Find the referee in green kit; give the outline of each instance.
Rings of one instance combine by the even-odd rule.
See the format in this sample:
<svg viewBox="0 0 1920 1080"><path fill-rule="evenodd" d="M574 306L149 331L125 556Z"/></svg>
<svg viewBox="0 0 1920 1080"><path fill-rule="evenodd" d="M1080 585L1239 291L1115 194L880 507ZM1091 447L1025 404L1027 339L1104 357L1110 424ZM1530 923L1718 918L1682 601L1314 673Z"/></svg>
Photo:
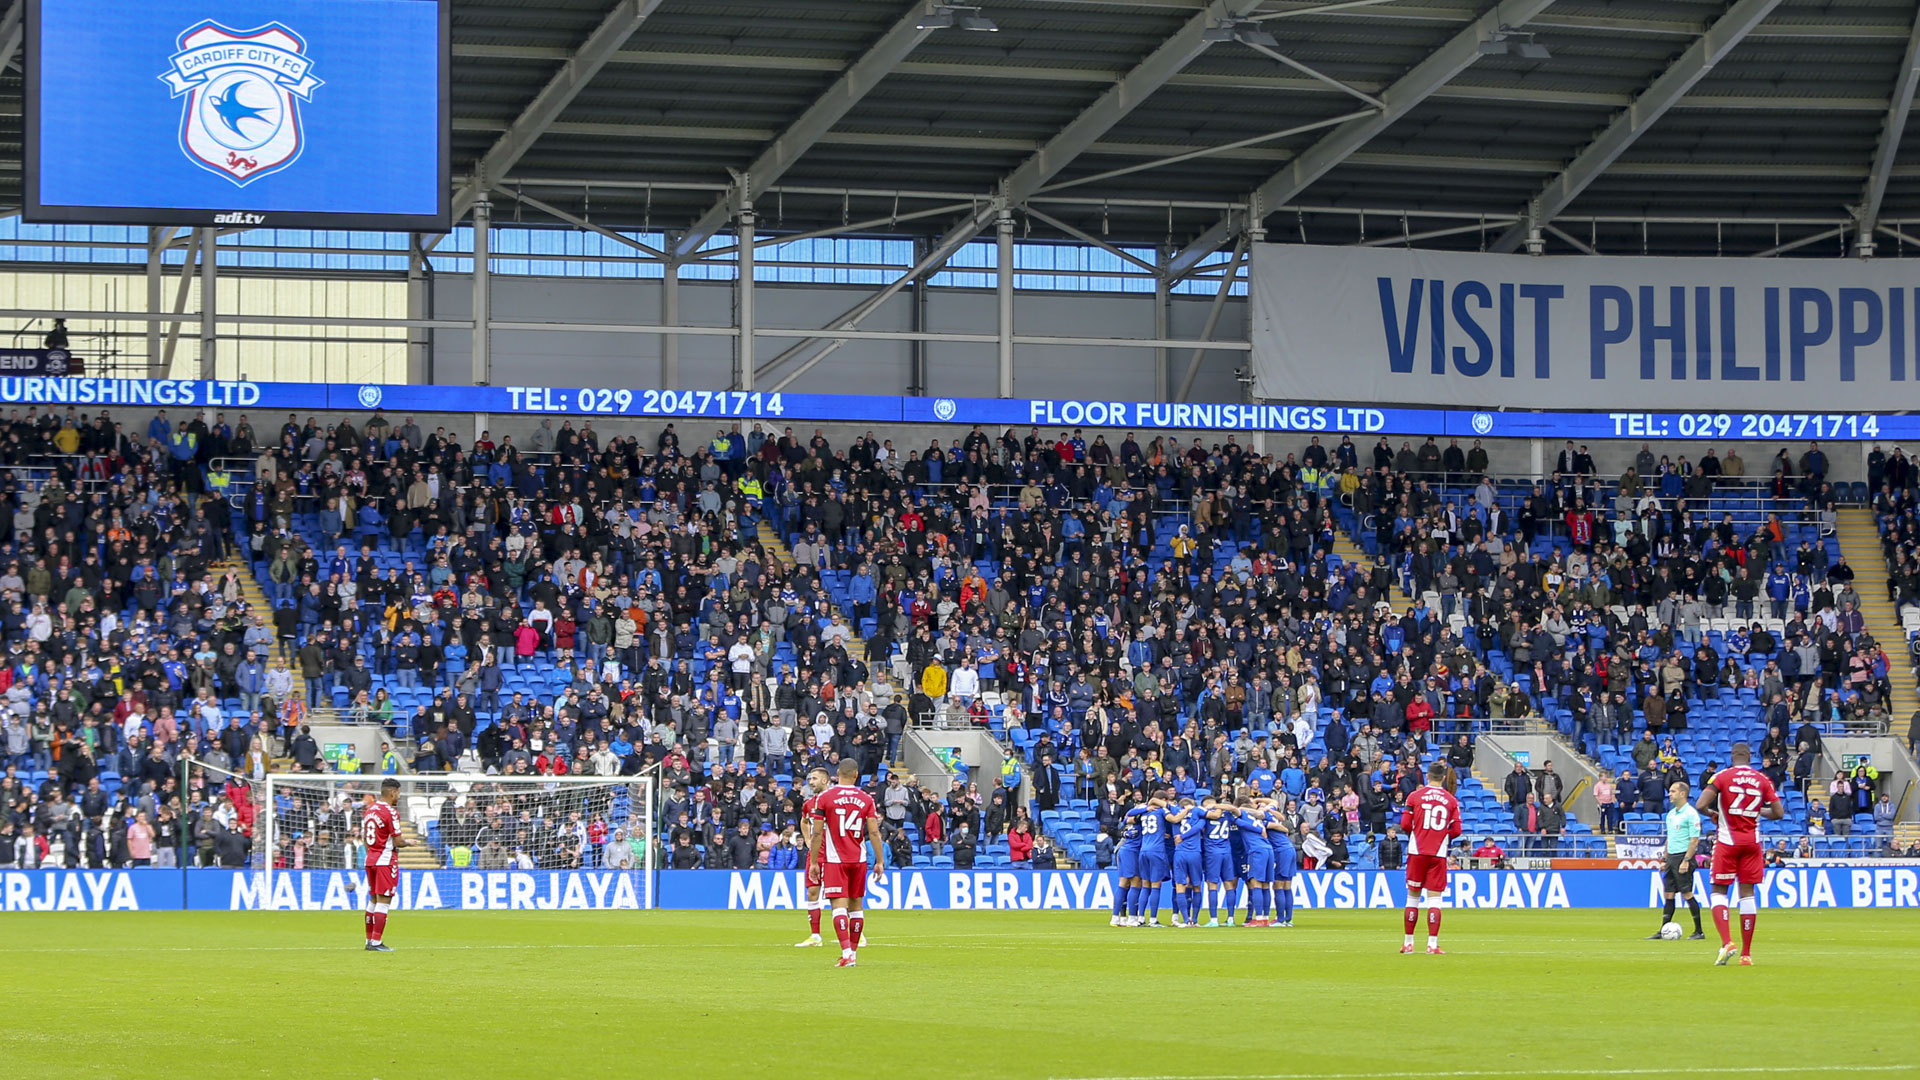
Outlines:
<svg viewBox="0 0 1920 1080"><path fill-rule="evenodd" d="M1671 810L1665 815L1666 851L1663 868L1664 905L1661 926L1673 920L1676 909L1676 895L1684 898L1693 920L1694 932L1689 940L1704 940L1699 903L1694 897L1695 861L1701 837L1701 817L1689 800L1689 785L1683 781L1670 785ZM1658 939L1660 935L1657 929L1648 939Z"/></svg>

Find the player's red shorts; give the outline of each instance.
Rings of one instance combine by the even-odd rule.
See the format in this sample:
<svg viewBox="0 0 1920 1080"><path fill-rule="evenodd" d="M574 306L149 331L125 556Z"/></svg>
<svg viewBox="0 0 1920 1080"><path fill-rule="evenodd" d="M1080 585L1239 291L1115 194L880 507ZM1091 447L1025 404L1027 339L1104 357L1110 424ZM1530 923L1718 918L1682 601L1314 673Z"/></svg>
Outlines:
<svg viewBox="0 0 1920 1080"><path fill-rule="evenodd" d="M1735 845L1722 843L1716 845L1713 851L1711 881L1716 887L1737 882L1746 885L1757 885L1762 883L1765 870L1764 853L1759 845Z"/></svg>
<svg viewBox="0 0 1920 1080"><path fill-rule="evenodd" d="M824 867L822 897L829 899L864 899L868 870L867 864L827 863Z"/></svg>
<svg viewBox="0 0 1920 1080"><path fill-rule="evenodd" d="M1410 894L1415 890L1423 888L1431 892L1440 892L1446 890L1448 878L1448 863L1445 857L1426 855L1413 855L1408 857L1406 868L1406 883Z"/></svg>
<svg viewBox="0 0 1920 1080"><path fill-rule="evenodd" d="M365 879L369 895L376 896L389 896L397 894L398 867L394 865L370 865L365 866Z"/></svg>

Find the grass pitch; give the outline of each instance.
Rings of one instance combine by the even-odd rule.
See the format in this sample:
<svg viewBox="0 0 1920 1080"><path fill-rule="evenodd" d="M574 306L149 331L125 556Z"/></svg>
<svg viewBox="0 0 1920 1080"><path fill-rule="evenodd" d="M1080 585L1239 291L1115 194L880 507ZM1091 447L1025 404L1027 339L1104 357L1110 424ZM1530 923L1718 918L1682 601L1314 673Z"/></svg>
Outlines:
<svg viewBox="0 0 1920 1080"><path fill-rule="evenodd" d="M358 914L9 914L0 923L8 1003L0 1019L0 1077L368 1078L850 1076L898 1078L1320 1078L1596 1076L1920 1076L1920 1031L1911 1014L1920 980L1920 918L1905 910L1763 912L1754 969L1711 967L1714 943L1648 941L1653 912L1449 912L1442 957L1399 955L1399 912L1300 912L1298 929L1117 930L1098 913L876 912L858 969L834 970L832 948L792 949L806 929L802 913L394 913L388 955L363 953Z"/></svg>

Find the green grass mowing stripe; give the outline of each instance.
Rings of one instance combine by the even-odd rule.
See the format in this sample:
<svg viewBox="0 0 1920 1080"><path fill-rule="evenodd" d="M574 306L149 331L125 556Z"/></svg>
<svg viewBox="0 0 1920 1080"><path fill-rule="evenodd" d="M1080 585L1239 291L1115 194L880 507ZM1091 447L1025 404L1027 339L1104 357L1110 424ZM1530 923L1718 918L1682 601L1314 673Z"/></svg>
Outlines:
<svg viewBox="0 0 1920 1080"><path fill-rule="evenodd" d="M1427 1070L1399 1070L1395 1072L1248 1072L1231 1076L1209 1072L1160 1076L1073 1076L1059 1080L1390 1080L1404 1076L1562 1076L1763 1076L1825 1074L1829 1072L1912 1072L1912 1065L1731 1065L1727 1067L1633 1068L1453 1068L1446 1073Z"/></svg>
<svg viewBox="0 0 1920 1080"><path fill-rule="evenodd" d="M1445 957L1400 956L1398 912L1304 912L1300 929L1119 930L1097 915L1041 912L875 912L859 969L833 970L834 949L792 949L806 927L801 913L653 912L396 913L388 931L395 955L362 953L358 913L16 914L1 922L0 951L23 973L0 1036L0 1075L28 1077L528 1077L537 1080L642 1072L650 1078L781 1075L830 1069L917 1078L1327 1078L1583 1076L1898 1073L1920 1059L1920 1045L1904 1015L1920 962L1920 931L1909 912L1829 911L1763 914L1753 969L1711 967L1712 943L1647 942L1648 912L1449 912Z"/></svg>

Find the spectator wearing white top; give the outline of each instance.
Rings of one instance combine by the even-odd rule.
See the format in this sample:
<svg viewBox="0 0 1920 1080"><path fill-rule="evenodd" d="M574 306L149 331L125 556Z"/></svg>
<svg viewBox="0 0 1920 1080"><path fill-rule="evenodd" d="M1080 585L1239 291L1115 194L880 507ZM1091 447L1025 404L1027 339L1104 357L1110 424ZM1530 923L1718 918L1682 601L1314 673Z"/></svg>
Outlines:
<svg viewBox="0 0 1920 1080"><path fill-rule="evenodd" d="M756 654L754 648L748 643L745 635L740 635L726 653L730 668L732 689L743 693L749 686Z"/></svg>
<svg viewBox="0 0 1920 1080"><path fill-rule="evenodd" d="M961 665L952 675L949 687L949 694L961 710L967 709L975 697L979 695L980 683L977 667L971 659Z"/></svg>

